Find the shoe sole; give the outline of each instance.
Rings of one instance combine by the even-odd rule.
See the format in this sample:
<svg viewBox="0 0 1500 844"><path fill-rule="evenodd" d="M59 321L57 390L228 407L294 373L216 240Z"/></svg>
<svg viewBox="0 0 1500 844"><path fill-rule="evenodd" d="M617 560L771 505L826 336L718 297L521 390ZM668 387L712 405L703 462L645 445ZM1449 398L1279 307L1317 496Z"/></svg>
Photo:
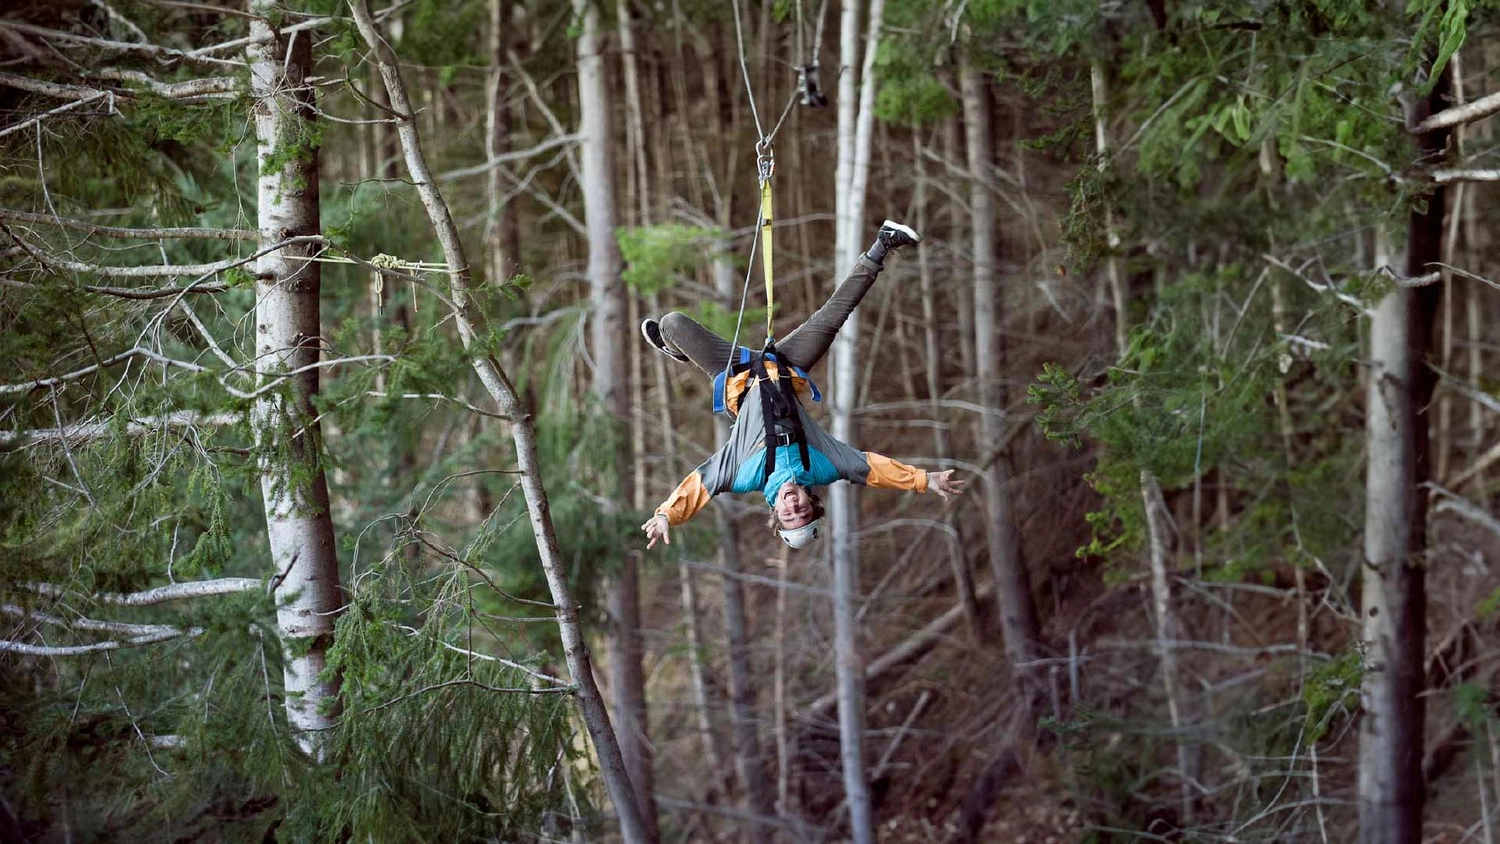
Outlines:
<svg viewBox="0 0 1500 844"><path fill-rule="evenodd" d="M922 236L912 228L888 219L882 223L882 228L889 228L900 232L906 235L912 239L914 243L918 243L922 242Z"/></svg>
<svg viewBox="0 0 1500 844"><path fill-rule="evenodd" d="M648 325L656 324L658 335L661 329L657 320L646 318L640 325L640 332L648 344L654 349L674 360L681 362L688 362L688 358L679 352L675 353L664 346L664 341L660 342L648 331Z"/></svg>

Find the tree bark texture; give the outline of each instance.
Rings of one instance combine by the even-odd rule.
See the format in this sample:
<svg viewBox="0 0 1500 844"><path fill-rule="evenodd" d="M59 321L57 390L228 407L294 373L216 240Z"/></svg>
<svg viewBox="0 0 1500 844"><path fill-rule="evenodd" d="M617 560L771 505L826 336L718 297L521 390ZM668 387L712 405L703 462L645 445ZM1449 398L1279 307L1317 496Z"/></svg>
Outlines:
<svg viewBox="0 0 1500 844"><path fill-rule="evenodd" d="M1432 345L1432 326L1441 292L1441 286L1396 287L1378 303L1371 321L1368 388L1366 404L1367 466L1362 608L1364 659L1358 785L1361 844L1404 844L1421 841L1424 788L1423 780L1426 592L1424 559L1429 470L1428 408L1436 381L1427 361ZM1440 259L1446 188L1435 187L1424 208L1409 212L1404 274L1409 277L1426 274L1428 265ZM1442 94L1442 84L1427 98L1407 105L1407 125L1419 125ZM1446 146L1447 131L1432 131L1419 137L1422 150L1436 158Z"/></svg>
<svg viewBox="0 0 1500 844"><path fill-rule="evenodd" d="M276 588L278 626L284 648L285 705L289 725L301 749L318 758L323 732L335 725L338 680L321 677L333 636L335 619L343 604L327 483L320 456L320 430L311 400L319 388L319 369L310 369L259 395L251 410L272 567L280 581ZM249 47L259 172L257 187L257 224L261 249L290 237L320 234L319 176L313 90L302 85L312 66L310 37L287 40L274 34L262 16L252 20L251 33L266 39ZM299 245L264 254L256 263L255 370L258 385L287 372L317 363L320 355L320 265L299 259L311 253L311 245ZM271 3L256 1L249 8L258 16L268 13Z"/></svg>
<svg viewBox="0 0 1500 844"><path fill-rule="evenodd" d="M533 421L504 370L494 359L473 349L484 317L470 301L472 277L457 227L426 162L395 54L376 30L366 0L351 0L350 6L361 35L370 46L390 96L392 109L401 116L398 130L409 173L431 222L449 268L450 292L455 308L453 321L481 383L510 423L531 529L550 590L568 669L577 689L579 707L599 761L601 776L615 808L623 839L630 844L654 840L643 821L603 698L593 676L592 663L578 615L578 608L565 575L567 565L560 552L544 487Z"/></svg>
<svg viewBox="0 0 1500 844"><path fill-rule="evenodd" d="M848 484L835 484L829 489L834 581L835 644L842 769L850 815L850 833L856 844L873 841L873 811L864 758L865 705L864 670L858 645L857 598L859 590L859 566L856 495ZM837 142L835 275L850 267L858 257L870 157L871 128L873 121L873 90L870 72L881 23L883 0L871 0L864 78L856 78L855 68L859 55L859 0L844 0L842 8ZM831 435L845 442L853 442L858 370L856 362L860 315L856 309L841 329L833 345L832 410Z"/></svg>
<svg viewBox="0 0 1500 844"><path fill-rule="evenodd" d="M1001 397L1001 353L995 263L996 214L987 181L993 158L989 96L984 81L966 60L960 67L960 81L971 183L969 196L972 227L972 251L976 372L984 411L980 438L986 452L999 448L1004 436L1003 401ZM1027 570L1022 559L1006 491L1006 461L997 455L984 475L986 528L992 576L996 587L1001 629L1013 676L1021 687L1027 684L1019 666L1029 662L1040 633Z"/></svg>
<svg viewBox="0 0 1500 844"><path fill-rule="evenodd" d="M599 6L590 0L574 0L574 12L582 24L577 46L581 146L580 158L585 217L589 247L588 267L591 307L589 323L594 392L602 410L616 420L628 420L630 412L626 370L625 296L618 246L615 239L616 218L614 180L611 158L610 102L603 55ZM610 680L621 748L643 820L652 838L656 838L652 750L642 668L640 593L637 554L621 554L619 573L603 585L612 626L608 637ZM621 435L617 440L614 469L617 495L623 497L629 488L628 441Z"/></svg>

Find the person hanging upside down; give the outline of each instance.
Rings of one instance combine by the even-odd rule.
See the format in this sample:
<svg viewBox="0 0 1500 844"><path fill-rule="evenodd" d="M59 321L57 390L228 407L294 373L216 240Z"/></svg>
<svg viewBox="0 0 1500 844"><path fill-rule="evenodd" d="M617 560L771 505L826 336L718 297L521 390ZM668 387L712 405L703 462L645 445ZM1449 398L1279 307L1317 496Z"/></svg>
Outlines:
<svg viewBox="0 0 1500 844"><path fill-rule="evenodd" d="M770 525L788 546L800 550L818 538L824 509L813 488L842 480L878 488L938 493L944 500L963 489L964 482L953 478L953 470L930 473L875 453L860 451L828 435L802 406L799 398L810 392L816 402L821 398L806 374L828 352L835 335L875 281L889 252L922 240L910 227L886 220L875 241L824 305L789 335L758 353L733 345L679 311L642 322L641 331L650 345L675 360L694 364L715 381L715 411L725 410L735 419L727 442L685 479L642 526L651 549L659 538L670 544L669 529L688 521L715 496L726 491L740 493L761 492L771 509Z"/></svg>

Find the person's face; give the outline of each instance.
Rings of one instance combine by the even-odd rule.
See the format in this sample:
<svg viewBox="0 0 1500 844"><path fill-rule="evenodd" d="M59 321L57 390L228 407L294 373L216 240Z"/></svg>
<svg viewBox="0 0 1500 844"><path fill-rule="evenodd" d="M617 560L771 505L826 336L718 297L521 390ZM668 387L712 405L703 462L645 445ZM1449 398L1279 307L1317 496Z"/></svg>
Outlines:
<svg viewBox="0 0 1500 844"><path fill-rule="evenodd" d="M812 500L806 488L793 482L786 482L778 492L775 507L775 512L783 529L795 529L805 526L815 519Z"/></svg>

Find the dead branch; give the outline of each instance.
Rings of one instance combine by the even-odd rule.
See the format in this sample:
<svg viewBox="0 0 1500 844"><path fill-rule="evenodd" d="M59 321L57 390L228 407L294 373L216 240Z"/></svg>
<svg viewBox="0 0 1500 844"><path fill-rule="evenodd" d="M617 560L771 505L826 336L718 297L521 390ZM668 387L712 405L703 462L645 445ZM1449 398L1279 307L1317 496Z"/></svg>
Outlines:
<svg viewBox="0 0 1500 844"><path fill-rule="evenodd" d="M252 230L197 227L135 228L99 225L83 221L10 209L0 208L0 220L6 220L54 226L106 237L152 240L165 239L202 239L255 241L259 236Z"/></svg>
<svg viewBox="0 0 1500 844"><path fill-rule="evenodd" d="M486 173L508 162L530 158L562 146L569 146L578 142L582 136L576 133L559 136L555 136L527 149L512 151L493 156L483 163L438 174L437 179L441 181L451 181Z"/></svg>
<svg viewBox="0 0 1500 844"><path fill-rule="evenodd" d="M240 420L240 415L233 413L200 414L192 411L176 411L163 416L128 420L122 432L128 436L140 436L170 429L182 429L198 427L215 427L234 424ZM111 422L81 422L69 428L36 429L20 432L0 431L0 446L18 444L27 446L65 441L76 442L98 439L109 435L115 430Z"/></svg>
<svg viewBox="0 0 1500 844"><path fill-rule="evenodd" d="M133 637L150 636L159 634L184 635L186 631L173 625L143 624L98 620L82 617L71 619L7 603L0 605L0 613L41 623L83 631L116 633Z"/></svg>
<svg viewBox="0 0 1500 844"><path fill-rule="evenodd" d="M1500 111L1500 91L1463 104L1451 107L1430 116L1414 126L1407 127L1411 134L1422 134L1440 129L1474 122Z"/></svg>
<svg viewBox="0 0 1500 844"><path fill-rule="evenodd" d="M125 42L79 35L11 20L0 19L0 28L61 44L89 47L148 56L165 60L180 60L200 64L245 66L243 61L213 58L202 51L188 52L147 43Z"/></svg>
<svg viewBox="0 0 1500 844"><path fill-rule="evenodd" d="M147 606L187 599L260 590L265 585L261 579L237 577L229 577L209 580L176 583L132 593L95 592L89 596L92 600L102 603L123 606ZM23 582L15 584L18 588L46 597L61 597L72 594L72 590L48 582Z"/></svg>

